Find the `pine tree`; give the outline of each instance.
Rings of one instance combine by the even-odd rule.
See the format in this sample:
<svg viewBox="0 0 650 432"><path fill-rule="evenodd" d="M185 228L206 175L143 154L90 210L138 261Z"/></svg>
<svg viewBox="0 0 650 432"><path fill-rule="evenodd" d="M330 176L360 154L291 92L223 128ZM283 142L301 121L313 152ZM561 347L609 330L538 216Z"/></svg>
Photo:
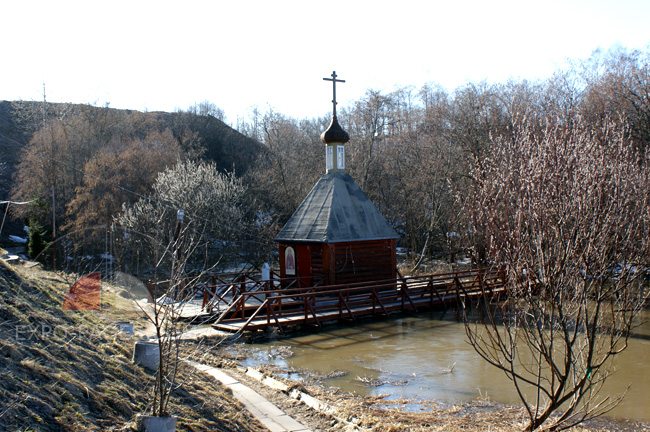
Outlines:
<svg viewBox="0 0 650 432"><path fill-rule="evenodd" d="M44 238L45 233L43 228L39 222L33 218L29 220L28 227L28 251L27 251L29 259L39 259L40 261L44 261L44 256L43 258L42 253L46 247L46 244Z"/></svg>

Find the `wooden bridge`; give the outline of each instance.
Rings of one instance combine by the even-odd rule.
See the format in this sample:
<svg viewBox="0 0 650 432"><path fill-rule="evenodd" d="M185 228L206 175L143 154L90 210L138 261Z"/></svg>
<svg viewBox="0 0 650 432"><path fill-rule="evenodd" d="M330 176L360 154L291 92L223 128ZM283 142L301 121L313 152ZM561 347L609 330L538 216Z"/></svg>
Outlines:
<svg viewBox="0 0 650 432"><path fill-rule="evenodd" d="M499 269L488 270L469 270L450 273L419 276L400 277L396 279L334 286L300 286L300 279L282 280L276 277L264 281L247 275L240 275L231 282L226 282L225 278L213 279L212 283L204 287L201 310L218 318L212 325L217 329L233 332L263 330L273 327L285 333L289 328L311 326L319 327L332 322L354 322L363 317L385 317L392 313L416 312L436 308L459 307L462 303L483 297L488 301L501 297L504 291L505 273Z"/></svg>

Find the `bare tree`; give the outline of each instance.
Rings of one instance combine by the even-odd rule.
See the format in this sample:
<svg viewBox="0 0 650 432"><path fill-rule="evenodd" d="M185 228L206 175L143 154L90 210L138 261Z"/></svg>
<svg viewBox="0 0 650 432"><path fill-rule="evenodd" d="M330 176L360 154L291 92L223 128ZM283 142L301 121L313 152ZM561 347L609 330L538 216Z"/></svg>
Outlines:
<svg viewBox="0 0 650 432"><path fill-rule="evenodd" d="M233 174L220 174L213 163L184 161L158 174L151 196L142 199L130 206L124 205L122 214L115 219L119 232L116 238L118 259L123 264L137 253L153 274L153 285L164 287L164 294L153 302L153 311L143 310L155 328L159 351L159 363L152 393L152 411L154 416L164 417L168 415L168 403L174 391L179 387L180 343L184 328L180 322L183 307L217 267L222 256L226 253L224 246L245 230L245 212L242 205L245 188Z"/></svg>
<svg viewBox="0 0 650 432"><path fill-rule="evenodd" d="M324 145L320 142L319 135L322 130L322 120L299 121L270 110L263 114L257 113L256 126L260 129L264 144L264 152L260 157L254 171L250 173L249 179L261 204L272 209L280 224L284 224L293 213L324 171Z"/></svg>
<svg viewBox="0 0 650 432"><path fill-rule="evenodd" d="M155 256L156 260L152 264L156 269L154 279L149 282L149 289L153 301L150 309L136 302L136 304L155 329L155 343L157 347L157 367L152 387L150 404L147 408L153 417L168 418L174 413L169 413L169 403L175 392L184 382L181 353L183 335L190 325L196 324L199 317L183 312L197 293L202 293L203 285L209 276L208 272L214 269L215 263L207 262L207 257L201 252L207 226L195 216L186 220L184 209L178 209L175 213L169 212L163 215L164 221L158 220L165 227L158 231L168 236L155 238L159 247ZM197 258L204 261L201 272L193 271ZM160 430L155 428L148 428L144 426L147 421L143 418L143 430ZM137 235L142 234L127 230L128 235ZM127 248L135 243L121 243ZM157 275L169 276L162 278Z"/></svg>
<svg viewBox="0 0 650 432"><path fill-rule="evenodd" d="M39 205L23 209L17 215L22 216L26 213L39 218L42 223L47 224L52 213L51 205L52 188L54 187L56 198L56 218L60 225L83 225L86 221L75 219L83 212L88 217L90 212L73 208L82 208L92 201L102 201L106 193L101 190L94 191L99 181L103 186L118 182L122 188L130 188L129 181L137 183L140 191L149 187L152 179L145 185L139 179L123 181L128 177L125 173L116 173L114 168L107 176L105 171L113 164L128 171L134 159L127 161L126 153L132 154L136 150L147 153L135 156L140 158L138 170L153 169L153 177L171 158L172 162L179 158L184 147L182 142L175 144L174 139L161 121L141 113L112 110L107 107L77 106L70 114L51 119L40 129L35 134L23 151L17 169L12 188L12 196L15 201L39 200ZM158 157L166 162L148 162L144 160ZM71 205L74 199L77 203Z"/></svg>
<svg viewBox="0 0 650 432"><path fill-rule="evenodd" d="M180 208L177 212L176 227L172 231L170 241L165 249L160 251L163 256L154 264L159 267L162 263L169 262L169 280L164 296L159 300L154 299L153 306L153 312L146 315L155 328L159 349L159 363L152 393L152 412L154 416L161 417L169 415L167 408L173 391L179 386L177 380L180 363L180 345L182 333L182 329L179 323L183 304L188 298L186 293L199 283L199 276L188 277L187 270L188 259L195 254L201 241L202 232L193 229L192 223L183 225L184 211ZM165 260L163 255L168 255L169 259Z"/></svg>
<svg viewBox="0 0 650 432"><path fill-rule="evenodd" d="M195 104L188 109L189 113L199 116L210 116L215 118L225 123L226 119L224 110L220 108L215 104L206 100L202 101L202 102Z"/></svg>
<svg viewBox="0 0 650 432"><path fill-rule="evenodd" d="M507 274L506 299L503 303L489 303L487 296L479 308L465 315L467 337L480 356L504 372L512 382L525 408L529 420L524 430L562 430L611 410L624 397L601 394L602 385L612 372L611 359L625 349L637 315L647 298L646 274L650 255L650 174L647 155L639 156L629 144L621 128L608 121L598 130L590 129L578 119L561 118L551 123L518 125L515 137L493 140L491 152L473 168L474 192L464 201L470 232L478 242L487 245L486 259L494 265L505 265Z"/></svg>
<svg viewBox="0 0 650 432"><path fill-rule="evenodd" d="M389 136L389 126L392 122L391 112L394 101L393 95L383 95L380 91L368 90L364 96L347 112L343 113L343 125L348 128L351 140L348 146L350 173L357 181L362 190L371 196L376 196L373 190L374 183L386 175L382 172L381 157L381 150L392 143L385 144Z"/></svg>
<svg viewBox="0 0 650 432"><path fill-rule="evenodd" d="M76 190L75 197L67 205L68 224L63 229L82 231L84 228L99 225L109 225L122 208L123 204L129 205L148 193L158 173L174 165L183 158L182 150L168 129L163 132L150 132L142 139L116 139L111 144L99 150L88 160L83 169L83 180Z"/></svg>
<svg viewBox="0 0 650 432"><path fill-rule="evenodd" d="M139 253L142 260L157 263L163 258L160 251L165 245L173 243L173 222L169 214L175 214L179 208L184 210L186 222L185 226L190 226L196 232L202 234L193 241L193 247L204 251L198 262L190 255L189 262L195 264L198 269L205 270L205 265L201 263L206 255L211 261L207 264L209 268L224 255L232 251L232 248L247 230L244 194L246 189L241 180L230 174L220 174L213 163L184 161L158 174L151 195L138 201L132 205L123 205L122 214L114 220L120 228L132 234L123 238L122 249Z"/></svg>
<svg viewBox="0 0 650 432"><path fill-rule="evenodd" d="M635 146L644 149L650 145L650 52L637 50L629 51L620 46L616 46L605 52L599 50L594 52L590 58L579 65L579 75L585 83L583 102L584 115L592 123L597 124L608 115L621 115L626 119L631 139Z"/></svg>

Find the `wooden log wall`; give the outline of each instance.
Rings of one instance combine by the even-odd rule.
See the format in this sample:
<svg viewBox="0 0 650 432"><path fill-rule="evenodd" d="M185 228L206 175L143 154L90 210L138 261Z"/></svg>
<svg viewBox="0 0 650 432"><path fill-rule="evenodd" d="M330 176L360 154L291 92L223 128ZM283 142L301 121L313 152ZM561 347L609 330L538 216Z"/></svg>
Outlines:
<svg viewBox="0 0 650 432"><path fill-rule="evenodd" d="M333 253L330 262L331 269L330 274L330 283L342 284L389 279L395 279L395 253L394 240L373 240L371 241L332 244L330 249ZM331 280L332 272L336 280Z"/></svg>
<svg viewBox="0 0 650 432"><path fill-rule="evenodd" d="M311 264L312 280L315 284L322 280L321 284L330 284L327 280L328 273L325 266L325 256L327 252L327 245L323 244L314 244L311 248Z"/></svg>

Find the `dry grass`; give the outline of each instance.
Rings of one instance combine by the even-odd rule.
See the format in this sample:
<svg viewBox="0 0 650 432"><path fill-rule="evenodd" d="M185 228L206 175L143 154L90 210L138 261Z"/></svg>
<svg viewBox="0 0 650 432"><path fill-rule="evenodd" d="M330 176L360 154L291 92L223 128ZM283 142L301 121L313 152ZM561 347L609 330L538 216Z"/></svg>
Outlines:
<svg viewBox="0 0 650 432"><path fill-rule="evenodd" d="M55 274L34 268L12 267L0 260L0 430L77 431L133 430L136 415L148 411L148 392L153 382L152 375L131 362L134 338L118 332L112 322L132 318L119 294L107 292L103 304L109 306L101 311L63 311L61 306L70 283ZM245 411L219 383L204 375L185 370L182 385L174 394L170 412L179 417L179 430L208 431L263 431L262 426Z"/></svg>

